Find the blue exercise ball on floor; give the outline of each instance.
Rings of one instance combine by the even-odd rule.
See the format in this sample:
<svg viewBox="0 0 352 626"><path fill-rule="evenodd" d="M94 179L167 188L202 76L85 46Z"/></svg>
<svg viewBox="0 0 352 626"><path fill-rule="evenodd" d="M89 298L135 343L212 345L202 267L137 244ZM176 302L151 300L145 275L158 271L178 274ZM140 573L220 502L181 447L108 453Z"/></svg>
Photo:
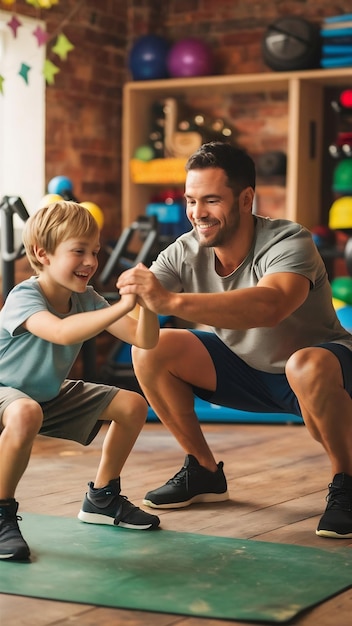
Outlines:
<svg viewBox="0 0 352 626"><path fill-rule="evenodd" d="M148 80L164 78L168 77L167 60L167 56L170 45L166 39L157 35L145 35L137 39L130 52L129 57L128 64L134 80Z"/></svg>

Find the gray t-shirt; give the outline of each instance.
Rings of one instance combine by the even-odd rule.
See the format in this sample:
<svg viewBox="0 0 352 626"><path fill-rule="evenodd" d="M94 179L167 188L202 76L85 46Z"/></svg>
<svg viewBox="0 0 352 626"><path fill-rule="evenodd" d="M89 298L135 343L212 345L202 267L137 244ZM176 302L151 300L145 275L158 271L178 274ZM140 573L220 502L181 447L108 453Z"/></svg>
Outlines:
<svg viewBox="0 0 352 626"><path fill-rule="evenodd" d="M28 332L22 325L25 320L38 311L48 310L58 317L63 318L77 313L99 309L109 306L108 302L94 290L92 286L88 286L84 294L73 293L71 297L71 311L66 315L60 314L51 307L42 292L37 279L33 277L18 284L8 295L0 314L0 386L12 387L20 390L39 402L47 401L57 396L63 382L67 376L80 350L82 343L65 346L46 341Z"/></svg>
<svg viewBox="0 0 352 626"><path fill-rule="evenodd" d="M151 269L166 289L176 292L214 293L256 286L262 276L282 272L297 273L308 278L312 287L305 302L287 318L272 328L257 327L246 330L234 330L214 328L214 331L227 346L253 368L270 373L283 373L286 362L290 355L301 348L328 342L336 342L345 345L352 350L352 336L341 326L333 306L331 290L325 266L308 230L296 223L286 220L265 218L256 216L256 226L253 244L248 254L240 266L228 276L222 277L215 272L215 254L213 248L200 247L194 231L184 234L159 254Z"/></svg>

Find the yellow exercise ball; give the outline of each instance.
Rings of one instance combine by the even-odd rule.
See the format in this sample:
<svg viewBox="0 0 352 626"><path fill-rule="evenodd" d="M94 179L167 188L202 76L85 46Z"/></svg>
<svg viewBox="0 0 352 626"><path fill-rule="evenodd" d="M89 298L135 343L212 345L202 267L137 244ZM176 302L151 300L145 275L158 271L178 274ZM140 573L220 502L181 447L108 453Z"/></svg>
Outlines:
<svg viewBox="0 0 352 626"><path fill-rule="evenodd" d="M339 310L339 309L344 307L347 306L346 302L340 299L336 298L333 297L332 299L333 305L335 309L335 310Z"/></svg>
<svg viewBox="0 0 352 626"><path fill-rule="evenodd" d="M330 208L329 215L329 227L336 230L351 229L352 227L352 196L343 196L334 201Z"/></svg>
<svg viewBox="0 0 352 626"><path fill-rule="evenodd" d="M39 204L38 209L44 208L45 207L55 202L62 201L63 199L62 195L56 194L47 194L45 195L44 195Z"/></svg>
<svg viewBox="0 0 352 626"><path fill-rule="evenodd" d="M84 201L79 203L89 211L96 221L100 230L101 230L104 224L104 215L100 207L94 203L89 201Z"/></svg>

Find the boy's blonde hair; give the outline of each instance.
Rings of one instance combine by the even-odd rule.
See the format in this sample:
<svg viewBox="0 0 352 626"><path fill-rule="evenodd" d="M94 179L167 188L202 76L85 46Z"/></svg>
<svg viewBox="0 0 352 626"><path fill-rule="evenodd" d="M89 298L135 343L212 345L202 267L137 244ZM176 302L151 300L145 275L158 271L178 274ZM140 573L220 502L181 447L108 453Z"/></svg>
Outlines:
<svg viewBox="0 0 352 626"><path fill-rule="evenodd" d="M92 237L99 233L99 228L95 219L89 211L84 207L76 202L63 200L48 205L40 209L30 216L26 222L24 228L22 238L28 259L31 266L38 274L42 269L42 264L38 261L34 251L34 246L42 248L49 254L53 254L60 243L74 237Z"/></svg>

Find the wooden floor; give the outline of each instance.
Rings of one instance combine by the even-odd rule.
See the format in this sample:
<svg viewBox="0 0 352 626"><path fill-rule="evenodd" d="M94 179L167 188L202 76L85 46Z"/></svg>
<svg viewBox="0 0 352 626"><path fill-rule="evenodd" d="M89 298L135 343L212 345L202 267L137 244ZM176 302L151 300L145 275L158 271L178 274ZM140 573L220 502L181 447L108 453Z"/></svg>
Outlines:
<svg viewBox="0 0 352 626"><path fill-rule="evenodd" d="M231 501L216 505L197 505L184 510L160 511L161 523L164 529L274 542L290 543L319 548L351 549L352 541L338 541L315 536L316 525L325 507L325 498L330 477L329 464L320 446L311 439L304 426L297 425L205 424L204 429L217 460L223 460L228 481ZM29 467L20 485L17 496L20 503L20 513L30 512L75 517L81 504L87 481L92 480L99 460L101 445L106 427L89 448L83 448L74 443L38 437L34 449ZM90 626L215 626L244 623L124 610L116 610L83 605L31 599L17 596L0 595L0 624L6 626L58 626L67 625ZM139 506L146 491L160 485L182 466L184 454L161 424L147 423L127 463L122 476L123 493ZM350 626L352 622L352 589L309 611L291 623L301 626Z"/></svg>

